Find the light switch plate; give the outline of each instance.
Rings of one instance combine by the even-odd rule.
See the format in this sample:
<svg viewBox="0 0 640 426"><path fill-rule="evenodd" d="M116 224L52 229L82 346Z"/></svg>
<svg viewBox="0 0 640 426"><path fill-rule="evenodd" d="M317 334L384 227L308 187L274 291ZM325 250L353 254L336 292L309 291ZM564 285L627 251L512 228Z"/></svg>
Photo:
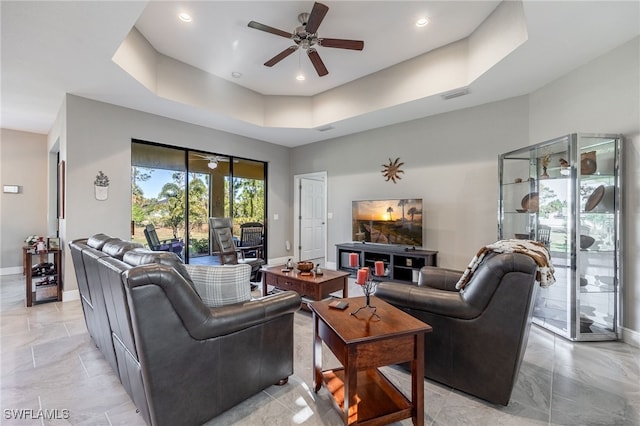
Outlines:
<svg viewBox="0 0 640 426"><path fill-rule="evenodd" d="M17 185L4 185L3 188L3 192L6 193L11 193L15 194L19 193L19 186Z"/></svg>

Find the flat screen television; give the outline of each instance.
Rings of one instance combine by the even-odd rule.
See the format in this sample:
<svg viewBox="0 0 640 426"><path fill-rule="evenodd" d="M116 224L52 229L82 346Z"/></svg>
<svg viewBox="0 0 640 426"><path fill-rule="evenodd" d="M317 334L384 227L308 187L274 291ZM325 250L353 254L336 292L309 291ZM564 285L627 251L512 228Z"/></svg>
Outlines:
<svg viewBox="0 0 640 426"><path fill-rule="evenodd" d="M385 199L383 200L366 200L352 201L352 240L357 242L423 247L423 206L422 199Z"/></svg>

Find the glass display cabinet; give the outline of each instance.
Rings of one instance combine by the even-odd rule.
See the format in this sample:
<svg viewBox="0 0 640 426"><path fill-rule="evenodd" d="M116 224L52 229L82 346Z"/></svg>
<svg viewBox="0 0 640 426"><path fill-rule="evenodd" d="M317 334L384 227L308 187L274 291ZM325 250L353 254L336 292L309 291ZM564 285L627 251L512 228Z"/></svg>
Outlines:
<svg viewBox="0 0 640 426"><path fill-rule="evenodd" d="M621 267L621 238L620 135L604 135L571 134L562 137L500 155L499 160L499 190L498 239L528 239L540 241L549 249L555 270L556 283L547 288L539 288L533 314L533 322L570 340L583 341L614 340L619 338Z"/></svg>

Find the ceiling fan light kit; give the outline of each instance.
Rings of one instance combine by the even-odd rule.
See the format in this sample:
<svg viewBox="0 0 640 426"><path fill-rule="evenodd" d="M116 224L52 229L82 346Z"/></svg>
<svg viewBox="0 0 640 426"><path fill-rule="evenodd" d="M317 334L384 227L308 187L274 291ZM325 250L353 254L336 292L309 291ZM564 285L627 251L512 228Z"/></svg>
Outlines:
<svg viewBox="0 0 640 426"><path fill-rule="evenodd" d="M303 13L299 14L298 19L301 24L291 33L253 21L248 22L249 27L293 40L295 45L289 47L276 55L264 63L265 66L272 67L287 57L300 48L306 50L309 58L317 73L321 77L329 73L315 46L353 50L363 50L364 46L364 42L360 40L355 40L328 38L320 38L317 33L318 28L329 10L328 6L321 3L316 2L313 7L311 13Z"/></svg>
<svg viewBox="0 0 640 426"><path fill-rule="evenodd" d="M217 168L220 162L228 162L230 157L223 156L195 153L192 154L196 157L201 157L199 158L207 162L207 167L212 170ZM238 162L234 159L234 163Z"/></svg>

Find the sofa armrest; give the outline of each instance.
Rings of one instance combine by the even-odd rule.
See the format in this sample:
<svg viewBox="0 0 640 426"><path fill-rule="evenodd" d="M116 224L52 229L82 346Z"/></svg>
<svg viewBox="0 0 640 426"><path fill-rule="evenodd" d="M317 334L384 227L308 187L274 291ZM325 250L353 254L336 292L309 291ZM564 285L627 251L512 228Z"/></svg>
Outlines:
<svg viewBox="0 0 640 426"><path fill-rule="evenodd" d="M422 286L422 287L411 285L386 282L380 283L376 291L376 296L386 301L395 306L417 310L460 319L473 319L479 315L481 311L466 303L459 292L455 292Z"/></svg>
<svg viewBox="0 0 640 426"><path fill-rule="evenodd" d="M286 314L295 312L300 309L301 303L301 297L296 291L288 291L276 294L257 299L231 305L227 305L222 307L210 308L210 314L206 321L189 330L190 334L198 340L202 340L232 333L275 318Z"/></svg>
<svg viewBox="0 0 640 426"><path fill-rule="evenodd" d="M203 340L225 335L253 326L296 311L301 307L301 296L292 290L255 300L214 308L206 307L193 287L172 267L159 264L148 264L135 267L124 272L123 277L128 297L133 303L133 308L138 303L145 303L150 293L156 293L158 288L163 294L181 320L185 328L192 338L196 340ZM161 311L157 315L164 315Z"/></svg>
<svg viewBox="0 0 640 426"><path fill-rule="evenodd" d="M464 272L455 270L431 266L421 267L418 284L420 286L425 286L442 290L458 292L458 290L454 287Z"/></svg>

